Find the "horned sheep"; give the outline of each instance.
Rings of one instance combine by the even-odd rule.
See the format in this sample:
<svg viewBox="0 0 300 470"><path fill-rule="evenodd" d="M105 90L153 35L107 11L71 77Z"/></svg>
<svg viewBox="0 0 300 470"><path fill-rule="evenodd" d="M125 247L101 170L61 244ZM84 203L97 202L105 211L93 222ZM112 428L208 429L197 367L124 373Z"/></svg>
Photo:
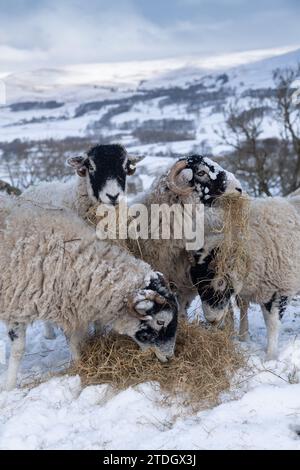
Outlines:
<svg viewBox="0 0 300 470"><path fill-rule="evenodd" d="M142 204L148 211L150 218L152 205L159 205L166 204L169 208L174 204L200 204L211 205L215 198L223 194L240 194L242 190L239 182L232 173L225 170L215 162L206 157L198 155L191 155L176 162L168 172L156 180L148 192L139 195L132 201L131 205ZM125 240L125 246L131 253L147 262L155 269L163 273L166 279L176 287L181 313L185 315L187 307L197 294L197 290L193 284L190 275L191 259L190 254L186 249L186 239L179 240L154 239L149 235L147 239L139 238L137 242L130 240ZM107 173L103 172L102 165L118 168L118 161L105 162L105 152L109 152L109 156L116 156L121 151L119 146L110 146L98 146L87 154L87 159L74 157L69 159L69 163L74 167L80 176L76 190L79 196L71 198L73 204L70 204L66 186L62 183L64 189L62 193L64 197L58 204L55 185L46 184L27 190L24 194L24 198L48 204L66 206L76 210L84 219L92 204L96 201L95 195L100 194L99 202L109 202L105 196L106 190L99 191L99 186L90 183L91 176L89 169L95 167L98 177L93 179L100 181ZM121 168L127 168L127 174L132 174L140 157L129 157L127 153ZM47 337L52 338L51 327L48 323L46 333ZM98 188L92 196L91 188ZM149 228L151 223L149 219Z"/></svg>
<svg viewBox="0 0 300 470"><path fill-rule="evenodd" d="M7 390L15 387L18 368L25 346L25 334L27 325L36 320L50 321L61 327L69 338L71 350L76 360L82 332L86 331L89 323L99 320L106 326L121 334L129 335L143 348L152 347L158 358L164 361L173 355L174 350L177 322L177 302L161 275L155 272L145 263L132 257L125 251L111 244L98 240L94 231L78 217L68 210L43 209L17 198L13 199L8 196L0 196L0 319L8 325L8 333L12 346L8 369Z"/></svg>
<svg viewBox="0 0 300 470"><path fill-rule="evenodd" d="M182 158L174 164L168 172L157 179L147 193L138 196L132 201L132 205L142 205L147 208L148 217L151 218L151 207L155 205L171 207L177 205L191 204L193 207L201 205L210 206L219 195L239 195L243 192L240 183L233 174L225 170L215 162L206 157L198 155L192 155ZM198 293L190 275L192 251L187 250L187 239L183 237L177 240L173 235L170 239L164 239L161 235L156 239L152 239L150 234L151 220L148 221L149 232L148 237L139 237L137 241L129 239L125 240L125 245L131 253L147 262L155 269L163 273L166 279L174 286L177 293L181 315L185 317L187 308Z"/></svg>

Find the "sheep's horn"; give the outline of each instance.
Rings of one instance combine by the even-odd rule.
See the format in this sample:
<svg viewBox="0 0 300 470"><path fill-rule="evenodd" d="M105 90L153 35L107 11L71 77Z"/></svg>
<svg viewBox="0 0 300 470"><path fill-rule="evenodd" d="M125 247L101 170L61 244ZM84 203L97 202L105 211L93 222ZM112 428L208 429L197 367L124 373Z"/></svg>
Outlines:
<svg viewBox="0 0 300 470"><path fill-rule="evenodd" d="M145 296L145 300L148 300L153 301L161 305L163 305L167 303L167 300L162 296L156 292L153 291L151 292Z"/></svg>
<svg viewBox="0 0 300 470"><path fill-rule="evenodd" d="M180 196L187 196L191 194L193 190L191 187L188 187L184 188L177 185L176 180L180 173L186 168L187 168L187 161L185 160L180 160L172 167L167 178L167 184L169 189L176 194Z"/></svg>
<svg viewBox="0 0 300 470"><path fill-rule="evenodd" d="M140 319L141 317L144 318L147 316L147 312L143 315L138 312L137 312L136 308L137 304L143 301L147 300L155 302L160 305L165 305L168 301L162 296L156 292L152 291L148 291L150 292L145 292L145 296L142 300L137 298L136 296L132 296L128 299L127 303L129 311L132 315Z"/></svg>

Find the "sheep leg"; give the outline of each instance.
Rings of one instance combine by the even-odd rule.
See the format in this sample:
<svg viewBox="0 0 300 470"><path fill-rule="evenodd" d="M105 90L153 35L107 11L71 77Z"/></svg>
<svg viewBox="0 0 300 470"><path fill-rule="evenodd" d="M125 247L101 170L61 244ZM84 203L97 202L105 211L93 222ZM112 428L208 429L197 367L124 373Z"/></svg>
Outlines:
<svg viewBox="0 0 300 470"><path fill-rule="evenodd" d="M271 300L266 304L262 306L265 321L267 328L268 341L267 350L267 360L277 359L278 342L280 327L280 321L286 309L289 299L287 296L281 296L274 294Z"/></svg>
<svg viewBox="0 0 300 470"><path fill-rule="evenodd" d="M225 330L232 334L234 333L234 311L232 302L231 300L228 306L228 309L225 315L224 322L224 326Z"/></svg>
<svg viewBox="0 0 300 470"><path fill-rule="evenodd" d="M262 309L267 330L267 353L266 360L272 360L277 358L278 343L279 335L280 318L279 317L279 308L277 300L276 294L274 294L272 299L268 303L263 305Z"/></svg>
<svg viewBox="0 0 300 470"><path fill-rule="evenodd" d="M51 322L48 321L45 323L44 336L47 339L52 340L56 338L56 335L55 330Z"/></svg>
<svg viewBox="0 0 300 470"><path fill-rule="evenodd" d="M81 357L81 345L84 339L85 335L82 331L75 331L70 335L69 340L70 347L72 358L75 362L79 361Z"/></svg>
<svg viewBox="0 0 300 470"><path fill-rule="evenodd" d="M13 390L16 386L17 380L17 376L21 360L23 356L25 348L26 330L26 325L15 322L9 324L8 330L8 334L11 344L11 350L7 372L6 385L6 390L9 391Z"/></svg>
<svg viewBox="0 0 300 470"><path fill-rule="evenodd" d="M249 341L250 337L249 336L249 331L248 314L249 302L240 298L238 298L237 303L240 310L240 319L239 336L239 340L243 342Z"/></svg>
<svg viewBox="0 0 300 470"><path fill-rule="evenodd" d="M105 327L104 329L103 325L101 321L95 321L94 324L94 331L95 335L99 336L103 336L105 332Z"/></svg>

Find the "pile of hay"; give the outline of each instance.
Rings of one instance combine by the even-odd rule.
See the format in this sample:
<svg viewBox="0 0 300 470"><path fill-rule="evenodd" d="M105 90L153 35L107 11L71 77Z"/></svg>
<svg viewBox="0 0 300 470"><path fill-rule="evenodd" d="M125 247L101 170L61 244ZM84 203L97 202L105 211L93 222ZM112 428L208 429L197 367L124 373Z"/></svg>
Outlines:
<svg viewBox="0 0 300 470"><path fill-rule="evenodd" d="M98 384L110 384L114 389L119 390L146 382L154 382L158 383L167 403L175 398L179 400L181 404L197 409L207 405L217 403L220 393L229 389L232 376L240 368L244 365L244 357L230 337L226 332L206 329L198 323L189 323L183 320L179 326L175 356L169 363L161 363L156 359L151 351L141 351L137 345L130 339L123 336L112 335L90 338L83 349L81 360L74 367L72 373L79 374L85 385Z"/></svg>
<svg viewBox="0 0 300 470"><path fill-rule="evenodd" d="M245 279L249 270L250 257L248 251L249 228L250 198L247 196L223 196L217 199L216 204L224 210L224 222L221 231L223 236L221 245L219 245L215 262L216 268L216 275L219 280L226 279L233 273L241 282Z"/></svg>

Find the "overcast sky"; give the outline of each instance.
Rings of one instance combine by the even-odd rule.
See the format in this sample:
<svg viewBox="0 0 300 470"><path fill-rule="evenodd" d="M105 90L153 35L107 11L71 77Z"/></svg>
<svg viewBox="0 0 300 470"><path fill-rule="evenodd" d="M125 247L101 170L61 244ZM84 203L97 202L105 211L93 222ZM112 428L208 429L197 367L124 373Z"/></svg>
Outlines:
<svg viewBox="0 0 300 470"><path fill-rule="evenodd" d="M239 51L300 45L300 0L91 0L0 0L0 72L31 69L35 67L94 62L151 59L191 56L207 56Z"/></svg>

